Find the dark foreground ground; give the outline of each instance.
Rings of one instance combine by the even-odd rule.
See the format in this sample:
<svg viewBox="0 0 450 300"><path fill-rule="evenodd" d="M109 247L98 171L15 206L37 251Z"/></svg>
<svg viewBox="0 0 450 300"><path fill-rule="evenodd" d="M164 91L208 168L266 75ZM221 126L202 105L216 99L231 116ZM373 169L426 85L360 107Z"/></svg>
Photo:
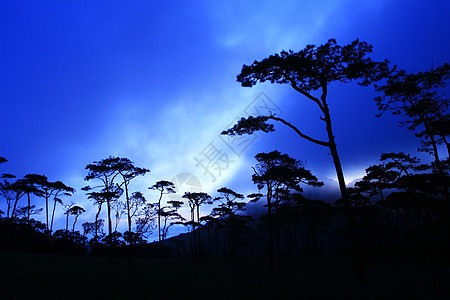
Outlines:
<svg viewBox="0 0 450 300"><path fill-rule="evenodd" d="M192 259L183 258L151 259L135 258L130 266L127 258L114 258L112 265L110 259L92 257L13 253L0 253L0 299L7 299L450 299L450 266L446 263L416 262L405 262L395 265L388 260L369 263L366 267L368 281L366 285L358 287L355 283L354 274L347 260L339 258L325 258L316 263L307 258L282 260L282 274L269 275L266 259L256 258L222 259L205 259L197 263Z"/></svg>

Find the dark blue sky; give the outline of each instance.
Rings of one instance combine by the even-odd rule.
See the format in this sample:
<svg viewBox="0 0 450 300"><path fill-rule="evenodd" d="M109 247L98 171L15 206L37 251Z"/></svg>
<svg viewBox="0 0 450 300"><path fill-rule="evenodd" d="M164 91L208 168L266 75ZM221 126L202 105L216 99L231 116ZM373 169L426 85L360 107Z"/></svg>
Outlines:
<svg viewBox="0 0 450 300"><path fill-rule="evenodd" d="M326 150L302 140L285 128L276 125L277 132L259 136L237 155L219 138L219 133L243 113L261 93L279 108L282 116L313 136L322 137L324 132L317 108L287 86L259 85L252 88L242 88L235 80L242 66L264 58L283 49L301 50L308 44L321 44L334 37L341 44L346 44L358 38L374 45L373 58L386 59L411 72L425 70L449 61L450 40L449 1L339 1L247 1L243 4L224 1L0 1L0 112L1 138L0 155L10 160L1 166L0 173L12 173L20 177L28 173L46 174L50 180L61 180L79 190L83 185L86 164L114 155L131 158L137 165L151 169L152 173L136 181L135 189L142 189L152 201L154 196L145 188L162 179L168 180L185 171L198 177L204 191L212 192L225 184L243 193L252 191L251 170L256 153L277 149L307 162L307 166L321 179L335 177L331 160ZM403 151L415 154L418 143L412 132L397 127L398 119L387 115L380 119L375 118L374 88L349 85L332 85L329 98L338 147L348 181L360 176L368 165L376 163L382 152ZM206 162L205 152L215 155L215 162L227 165L220 173L212 169L205 173L198 161ZM84 219L90 221L95 209L80 190L71 200L93 210Z"/></svg>

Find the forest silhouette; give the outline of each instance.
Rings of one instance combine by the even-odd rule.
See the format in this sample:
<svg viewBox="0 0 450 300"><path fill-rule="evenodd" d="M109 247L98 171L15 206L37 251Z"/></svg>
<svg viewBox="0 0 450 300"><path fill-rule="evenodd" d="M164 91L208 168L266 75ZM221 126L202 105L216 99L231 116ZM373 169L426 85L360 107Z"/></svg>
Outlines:
<svg viewBox="0 0 450 300"><path fill-rule="evenodd" d="M269 299L393 297L397 296L442 297L449 295L450 209L448 195L450 178L449 101L445 93L450 76L450 65L446 63L423 72L409 73L387 61L375 61L370 58L372 45L358 40L343 46L332 39L322 45L309 45L299 52L284 51L244 66L236 80L245 88L264 82L288 85L298 93L298 101L313 102L319 112L327 139L323 140L307 135L294 124L273 113L242 118L221 135L245 135L260 131L270 134L279 124L292 129L293 144L297 137L311 142L311 147L326 147L329 151L339 185L340 197L332 203L305 197L302 193L307 186L320 189L323 183L302 160L277 151L256 154L253 167L254 194L244 195L228 187L220 187L213 196L203 192L187 192L178 200L171 200L167 195L177 193L173 181L161 180L147 187L159 193L158 199L147 200L142 192L130 190L130 182L151 172L127 158L110 156L86 166L86 186L80 190L96 207L94 221L82 223L83 233L76 230L78 218L89 209L69 201L77 191L60 181L50 182L45 175L29 174L17 179L13 174L1 174L0 193L3 201L0 222L0 249L4 263L1 281L6 295L12 297L44 297L55 298L67 296L70 285L59 280L59 285L32 279L41 272L50 278L64 273L68 281L80 281L73 295L92 297L138 296L161 299L176 297L205 298L216 292L216 298L265 298ZM353 81L376 90L377 118L389 112L398 117L398 123L415 133L419 152L427 153L431 159L424 161L406 152L382 153L378 164L367 166L365 176L351 187L346 184L333 129L331 104L344 105L327 98L330 85L336 82L344 84ZM65 228L54 230L56 207L64 208ZM247 207L254 202L262 203L263 209L257 214L248 214ZM187 232L170 238L171 228L182 225ZM126 231L118 232L120 219L126 219ZM210 214L202 215L201 208L213 204ZM33 219L37 214L45 214L45 223ZM179 212L183 206L189 208L189 217ZM158 240L150 243L148 238L155 231ZM96 270L98 275L84 273L84 269ZM152 282L153 290L144 287L147 280ZM201 280L196 289L190 287L196 280ZM0 164L7 163L7 158L0 157ZM92 284L99 276L101 283Z"/></svg>

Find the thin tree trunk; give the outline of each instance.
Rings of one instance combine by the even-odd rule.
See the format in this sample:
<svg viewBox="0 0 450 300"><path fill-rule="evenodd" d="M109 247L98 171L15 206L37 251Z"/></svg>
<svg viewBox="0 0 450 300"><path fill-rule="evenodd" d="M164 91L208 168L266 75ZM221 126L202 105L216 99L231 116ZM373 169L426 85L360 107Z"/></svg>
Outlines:
<svg viewBox="0 0 450 300"><path fill-rule="evenodd" d="M198 225L199 225L197 229L198 233L198 250L200 257L202 256L202 252L201 235L201 229L200 224L199 209L200 205L197 205L197 219Z"/></svg>
<svg viewBox="0 0 450 300"><path fill-rule="evenodd" d="M322 86L322 93L320 100L311 96L306 92L301 90L296 84L294 80L291 80L291 86L297 91L311 99L317 104L324 115L324 118L320 118L326 123L326 129L328 138L328 142L326 142L312 138L304 134L297 128L288 122L280 118L274 116L270 116L270 119L279 121L286 125L295 131L300 137L318 145L325 146L329 148L333 159L342 199L344 210L347 220L352 248L352 258L354 267L355 267L358 283L364 283L365 279L360 241L357 233L355 220L350 208L349 199L342 168L336 146L335 139L332 130L332 125L331 118L327 102L326 103L327 91L326 81Z"/></svg>
<svg viewBox="0 0 450 300"><path fill-rule="evenodd" d="M161 202L162 196L162 192L161 190L160 196L158 202L158 238L159 244L161 247Z"/></svg>
<svg viewBox="0 0 450 300"><path fill-rule="evenodd" d="M363 265L363 259L361 249L360 242L356 228L356 224L353 213L352 213L344 176L340 160L338 153L334 135L333 135L331 118L326 100L326 85L323 90L324 91L321 98L323 107L324 117L326 124L326 129L329 141L329 147L333 161L335 167L340 190L345 214L346 214L352 248L353 263L356 270L357 280L359 284L365 283L365 277Z"/></svg>
<svg viewBox="0 0 450 300"><path fill-rule="evenodd" d="M96 215L95 218L95 227L94 225L95 229L95 240L97 244L98 242L98 218L100 214L101 210L101 204L98 205L98 210Z"/></svg>
<svg viewBox="0 0 450 300"><path fill-rule="evenodd" d="M442 136L442 139L445 145L446 145L448 157L450 157L450 144L447 140L445 136Z"/></svg>
<svg viewBox="0 0 450 300"><path fill-rule="evenodd" d="M48 206L48 196L45 197L46 203L46 229L48 233L49 230L49 216L48 209L49 211Z"/></svg>
<svg viewBox="0 0 450 300"><path fill-rule="evenodd" d="M16 209L18 201L19 201L20 197L17 197L16 195L16 197L13 208L11 215L12 218L15 218Z"/></svg>
<svg viewBox="0 0 450 300"><path fill-rule="evenodd" d="M128 190L128 184L126 180L124 178L125 192L126 196L127 212L128 230L131 237L132 229L132 223L130 209L130 204ZM131 239L129 243L130 244L132 243L133 239Z"/></svg>
<svg viewBox="0 0 450 300"><path fill-rule="evenodd" d="M437 145L437 142L429 127L425 121L423 121L424 126L428 136L429 136L431 144L432 144L433 151L433 155L436 163L439 163L440 161Z"/></svg>
<svg viewBox="0 0 450 300"><path fill-rule="evenodd" d="M169 229L167 226L168 217L167 216L164 220L164 224L161 237L161 247L165 246L164 245L164 243L168 233L168 229Z"/></svg>
<svg viewBox="0 0 450 300"><path fill-rule="evenodd" d="M74 220L72 232L74 233L75 231L75 227L78 217L79 216L75 216L75 220Z"/></svg>
<svg viewBox="0 0 450 300"><path fill-rule="evenodd" d="M107 196L106 200L107 208L108 228L108 239L111 244L112 242L112 228L111 209L111 200L110 189L114 188L113 187L113 184L112 179L110 183L106 175L104 175L104 179L103 181L106 188Z"/></svg>
<svg viewBox="0 0 450 300"><path fill-rule="evenodd" d="M197 256L197 248L196 244L195 229L195 207L191 209L191 213L192 227L192 238L193 254L196 258Z"/></svg>
<svg viewBox="0 0 450 300"><path fill-rule="evenodd" d="M109 239L111 239L112 235L112 226L111 211L111 207L110 200L108 197L107 202L107 211L108 225L108 229Z"/></svg>
<svg viewBox="0 0 450 300"><path fill-rule="evenodd" d="M29 224L30 218L31 203L30 198L30 193L27 193L27 202L28 200L27 204L28 202L27 213L27 220Z"/></svg>
<svg viewBox="0 0 450 300"><path fill-rule="evenodd" d="M437 142L431 129L429 124L429 120L427 120L427 118L421 110L417 108L414 102L409 96L406 97L411 107L416 111L414 112L418 114L420 122L422 123L425 129L425 131L429 138L432 145L433 151L433 155L436 163L439 163L440 160L437 146Z"/></svg>
<svg viewBox="0 0 450 300"><path fill-rule="evenodd" d="M274 250L273 226L272 221L272 212L271 195L271 191L268 189L267 199L268 211L268 240L269 267L270 272L275 272Z"/></svg>
<svg viewBox="0 0 450 300"><path fill-rule="evenodd" d="M50 232L52 232L52 230L54 219L54 215L55 213L57 200L55 198L54 203L54 204L53 208L51 221L50 226Z"/></svg>

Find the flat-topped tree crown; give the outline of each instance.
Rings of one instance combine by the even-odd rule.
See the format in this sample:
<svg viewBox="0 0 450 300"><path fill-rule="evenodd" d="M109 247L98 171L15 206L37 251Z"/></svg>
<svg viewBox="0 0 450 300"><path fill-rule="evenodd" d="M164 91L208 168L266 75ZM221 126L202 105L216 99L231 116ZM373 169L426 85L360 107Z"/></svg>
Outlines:
<svg viewBox="0 0 450 300"><path fill-rule="evenodd" d="M85 178L86 181L88 181L95 178L99 178L108 177L117 173L117 168L115 167L118 161L118 158L109 156L111 157L109 157L100 161L96 161L95 160L93 164L88 164L85 169L88 170L88 174Z"/></svg>
<svg viewBox="0 0 450 300"><path fill-rule="evenodd" d="M252 177L253 182L258 185L258 189L262 189L266 184L283 185L287 188L297 189L299 191L303 190L299 186L300 183L318 187L323 186L322 182L318 181L317 177L312 174L310 170L303 167L303 162L295 159L286 154L282 154L276 150L268 153L258 153L255 157L258 163L254 169L255 173Z"/></svg>
<svg viewBox="0 0 450 300"><path fill-rule="evenodd" d="M217 192L221 194L221 197L217 197L213 200L223 199L224 198L228 201L232 201L238 199L244 199L244 196L226 187L223 187L217 190Z"/></svg>
<svg viewBox="0 0 450 300"><path fill-rule="evenodd" d="M161 194L163 193L165 194L176 193L176 188L173 182L164 180L161 180L157 182L152 186L148 188L150 189L157 190L161 192Z"/></svg>
<svg viewBox="0 0 450 300"><path fill-rule="evenodd" d="M185 194L181 197L187 199L195 205L200 205L205 203L207 204L211 204L211 196L204 192L185 192Z"/></svg>
<svg viewBox="0 0 450 300"><path fill-rule="evenodd" d="M123 158L117 157L118 158L114 158L115 162L114 164L114 168L118 170L119 173L123 176L124 180L128 180L128 181L138 176L142 176L146 174L148 172L150 172L150 170L145 168L141 168L134 165L134 162L127 158Z"/></svg>
<svg viewBox="0 0 450 300"><path fill-rule="evenodd" d="M366 56L372 52L372 45L362 42L358 39L347 45L343 46L338 45L335 39L329 39L327 43L319 46L313 45L307 45L303 50L296 52L291 50L272 55L260 61L255 61L251 66L243 65L241 72L237 77L237 81L241 82L242 86L249 87L254 85L258 82L270 81L272 83L289 84L295 88L307 92L321 88L333 81L339 81L344 83L354 80L359 79L358 84L367 85L384 77L389 70L387 60L380 62L374 61L370 58Z"/></svg>

